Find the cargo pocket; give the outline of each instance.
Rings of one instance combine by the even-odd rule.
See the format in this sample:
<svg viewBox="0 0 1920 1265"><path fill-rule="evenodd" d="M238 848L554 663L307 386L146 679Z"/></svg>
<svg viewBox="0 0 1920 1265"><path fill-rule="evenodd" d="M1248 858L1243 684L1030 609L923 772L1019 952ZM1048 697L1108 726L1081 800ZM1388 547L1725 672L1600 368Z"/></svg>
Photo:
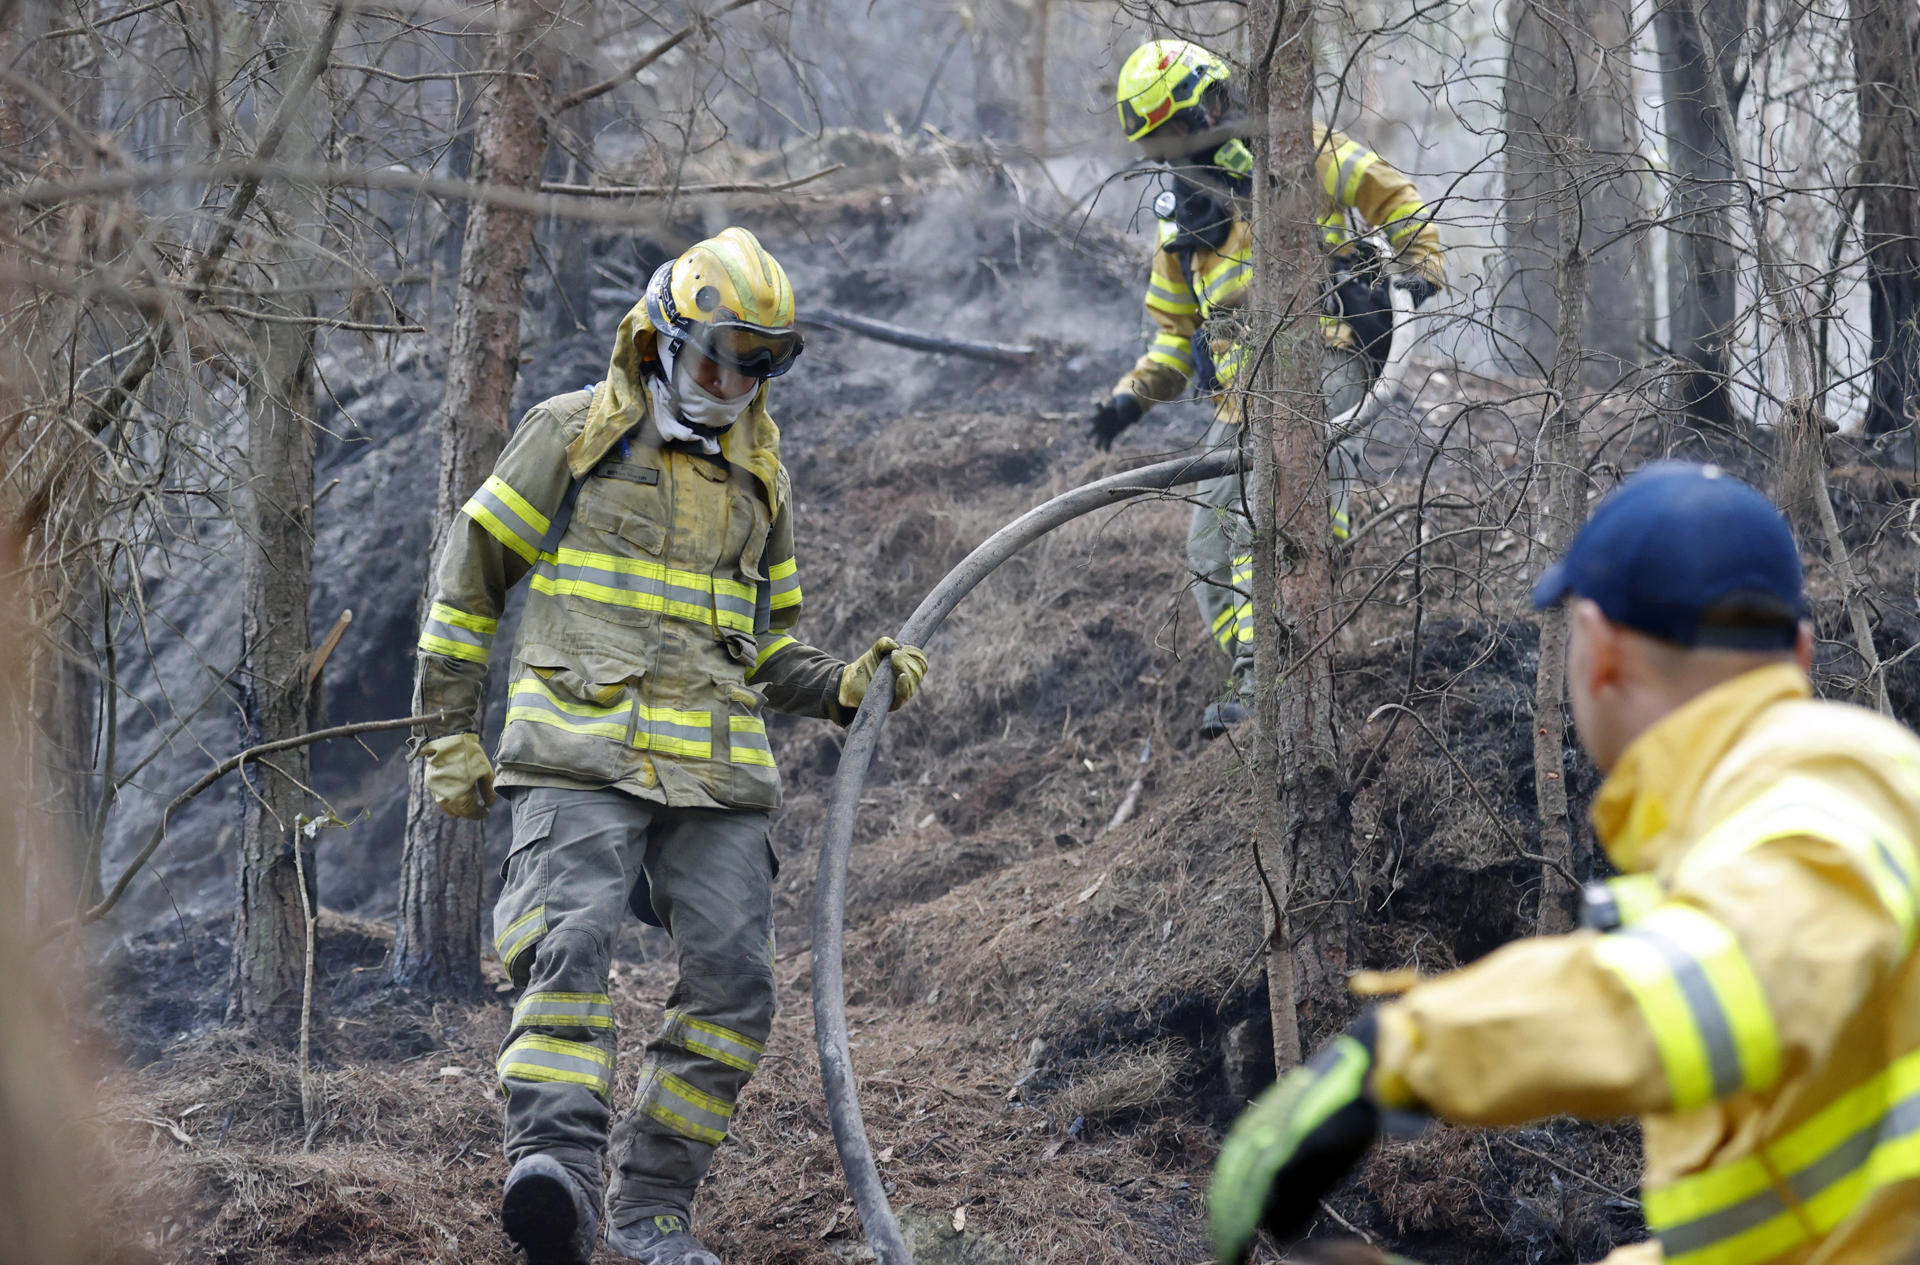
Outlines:
<svg viewBox="0 0 1920 1265"><path fill-rule="evenodd" d="M510 979L517 986L526 986L535 949L549 930L545 900L548 884L548 855L538 846L551 837L557 810L556 804L532 802L522 799L514 804L513 839L500 871L505 882L494 909L494 947Z"/></svg>
<svg viewBox="0 0 1920 1265"><path fill-rule="evenodd" d="M727 763L729 767L732 805L742 808L774 809L780 802L780 781L761 709L764 699L758 691L742 685L718 682L722 705L716 715L725 714Z"/></svg>
<svg viewBox="0 0 1920 1265"><path fill-rule="evenodd" d="M595 681L575 667L527 663L512 683L506 720L498 750L498 762L504 767L561 775L578 781L616 783L629 772L634 726L637 670L630 677ZM611 677L629 668L600 664L591 675Z"/></svg>

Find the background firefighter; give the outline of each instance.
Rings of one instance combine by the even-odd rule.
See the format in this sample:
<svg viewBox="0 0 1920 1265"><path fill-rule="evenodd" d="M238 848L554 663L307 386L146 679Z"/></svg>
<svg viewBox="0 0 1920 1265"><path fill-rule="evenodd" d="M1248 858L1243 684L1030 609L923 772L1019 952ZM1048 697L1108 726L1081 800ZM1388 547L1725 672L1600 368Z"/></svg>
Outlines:
<svg viewBox="0 0 1920 1265"><path fill-rule="evenodd" d="M1252 284L1249 208L1253 154L1234 130L1227 63L1194 43L1164 38L1143 44L1122 65L1116 90L1119 119L1128 139L1171 168L1171 185L1154 203L1159 235L1144 305L1157 330L1150 346L1090 418L1090 434L1103 449L1154 405L1177 399L1189 384L1215 401L1216 416L1203 441L1208 449L1232 442L1242 411L1231 389L1243 356L1236 319ZM1362 401L1384 359L1393 331L1387 272L1421 304L1445 284L1442 249L1427 207L1410 180L1361 143L1315 122L1316 170L1325 198L1318 225L1333 273L1322 322L1326 346L1323 382L1329 417L1339 417ZM1201 484L1187 545L1202 622L1233 663L1230 697L1207 705L1201 733L1218 737L1249 714L1242 699L1251 692L1251 554L1243 478L1231 476ZM1351 492L1361 473L1364 434L1336 435L1327 456L1334 537L1346 539ZM1392 253L1382 260L1364 237L1378 230Z"/></svg>
<svg viewBox="0 0 1920 1265"><path fill-rule="evenodd" d="M513 800L514 836L494 917L496 949L520 995L499 1061L511 1171L502 1197L503 1225L534 1264L578 1265L591 1258L598 1235L616 1043L606 981L618 925L627 908L670 931L680 967L663 1025L650 1042L635 1104L616 1128L606 1241L618 1257L664 1265L718 1265L688 1230L689 1203L763 1050L773 1016L769 818L781 795L761 708L843 721L859 703L882 655L893 655L896 708L914 694L926 659L886 638L850 665L796 640L802 595L794 552L791 491L767 405L767 380L789 369L800 349L788 276L749 232L732 227L661 267L620 326L604 382L547 400L529 411L444 552L420 646L417 710L451 709L456 718L415 740L437 802L453 815L481 816L494 798L494 776L472 723L508 588L532 575L516 648L497 780Z"/></svg>
<svg viewBox="0 0 1920 1265"><path fill-rule="evenodd" d="M1388 1109L1423 1111L1463 1124L1514 1125L1562 1113L1594 1119L1639 1116L1646 1150L1642 1206L1654 1240L1614 1250L1608 1265L1870 1265L1907 1259L1920 1225L1920 740L1897 722L1860 707L1814 700L1807 675L1814 645L1792 531L1760 493L1714 468L1662 462L1613 492L1533 591L1536 606L1571 603L1567 683L1581 742L1607 779L1592 803L1593 825L1621 877L1587 888L1582 931L1512 943L1465 968L1418 983L1273 1086L1235 1125L1223 1148L1210 1201L1218 1260L1242 1261L1261 1222L1283 1236L1303 1230L1322 1196L1366 1153Z"/></svg>

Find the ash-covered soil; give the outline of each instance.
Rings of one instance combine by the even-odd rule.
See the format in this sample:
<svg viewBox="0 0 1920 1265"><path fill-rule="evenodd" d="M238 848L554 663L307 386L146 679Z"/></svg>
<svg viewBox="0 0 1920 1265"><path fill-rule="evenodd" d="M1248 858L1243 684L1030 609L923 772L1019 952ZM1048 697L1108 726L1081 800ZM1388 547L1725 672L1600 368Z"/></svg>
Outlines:
<svg viewBox="0 0 1920 1265"><path fill-rule="evenodd" d="M927 646L933 669L920 699L890 720L865 796L853 855L847 957L853 1054L880 1168L927 1261L1125 1262L1205 1260L1204 1190L1221 1128L1271 1076L1248 764L1233 742L1200 742L1194 722L1226 675L1184 592L1187 504L1165 497L1081 519L1020 556L985 583ZM821 331L776 398L797 495L808 638L848 656L897 625L946 570L1002 523L1059 491L1194 441L1200 409L1169 409L1101 455L1079 430L1084 405L1133 357L1146 244L1095 225L1063 235L975 183L880 201L857 193L744 217L792 265L800 292L909 324L1046 345L1038 362L1021 370L908 353ZM169 1262L508 1262L492 1209L504 1171L491 1063L510 1003L495 963L477 1006L408 998L380 984L388 931L368 895L322 918L308 1101L291 1055L253 1048L218 1027L227 972L224 914L164 921L113 954L99 1033L127 1062L103 1084L102 1109L125 1163L127 1257ZM1540 559L1528 537L1529 463L1542 401L1535 389L1425 366L1375 433L1374 472L1340 576L1339 715L1357 860L1348 898L1365 965L1444 970L1530 932L1536 887L1530 723L1536 655L1522 594ZM780 1021L695 1211L699 1230L730 1265L822 1265L859 1258L862 1240L828 1133L813 1051L808 950L813 870L840 733L826 724L782 720L773 727L789 797L777 824ZM1326 1233L1362 1232L1434 1265L1589 1260L1638 1235L1632 1131L1562 1122L1501 1134L1444 1129L1386 1145L1333 1203ZM664 937L632 926L612 986L628 1047L655 1024L673 975ZM1913 539L1870 469L1845 481L1845 520L1879 574L1913 573ZM390 889L403 780L361 782L375 815L353 829L354 893ZM1596 491L1667 441L1622 403L1597 409L1592 430ZM1347 997L1304 998L1307 1035L1317 1040L1352 1017ZM1920 695L1905 664L1893 692L1910 723ZM1144 786L1132 819L1106 828L1136 776ZM569 366L594 363L587 334L566 343ZM1593 775L1572 757L1569 783L1583 802ZM630 1102L638 1059L627 1060L616 1101ZM1913 631L1911 610L1887 613L1889 635ZM1838 607L1822 600L1823 630L1841 635Z"/></svg>

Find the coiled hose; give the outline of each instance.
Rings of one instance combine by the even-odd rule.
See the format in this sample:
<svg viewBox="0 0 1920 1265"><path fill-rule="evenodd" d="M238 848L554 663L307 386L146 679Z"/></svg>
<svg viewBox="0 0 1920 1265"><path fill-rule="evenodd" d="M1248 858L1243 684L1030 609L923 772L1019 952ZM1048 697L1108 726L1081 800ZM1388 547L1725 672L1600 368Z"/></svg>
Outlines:
<svg viewBox="0 0 1920 1265"><path fill-rule="evenodd" d="M849 851L862 790L892 695L894 673L890 662L881 662L846 735L831 793L816 882L812 953L814 1015L823 1086L838 1153L865 1230L879 1265L913 1265L878 1173L859 1106L850 1059L844 997L843 934ZM1121 472L1068 491L1025 513L980 544L926 596L896 636L902 644L923 646L963 598L1003 562L1039 537L1086 513L1139 496L1232 473L1242 468L1238 451L1222 450Z"/></svg>

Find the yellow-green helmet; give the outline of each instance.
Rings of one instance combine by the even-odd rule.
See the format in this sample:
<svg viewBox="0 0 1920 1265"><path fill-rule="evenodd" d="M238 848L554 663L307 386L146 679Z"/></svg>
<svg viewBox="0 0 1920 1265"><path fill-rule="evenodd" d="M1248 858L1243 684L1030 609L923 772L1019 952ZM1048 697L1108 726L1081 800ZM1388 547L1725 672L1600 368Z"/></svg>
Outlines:
<svg viewBox="0 0 1920 1265"><path fill-rule="evenodd" d="M795 326L793 289L783 268L747 229L735 226L692 246L677 259L661 265L651 279L643 298L648 318L661 337L674 341L673 356L685 345L734 370L762 379L785 373L801 350L802 340Z"/></svg>
<svg viewBox="0 0 1920 1265"><path fill-rule="evenodd" d="M1200 106L1210 89L1226 83L1230 74L1227 64L1208 50L1185 40L1161 39L1144 43L1127 58L1118 75L1116 95L1119 119L1129 141L1137 141L1177 115Z"/></svg>

